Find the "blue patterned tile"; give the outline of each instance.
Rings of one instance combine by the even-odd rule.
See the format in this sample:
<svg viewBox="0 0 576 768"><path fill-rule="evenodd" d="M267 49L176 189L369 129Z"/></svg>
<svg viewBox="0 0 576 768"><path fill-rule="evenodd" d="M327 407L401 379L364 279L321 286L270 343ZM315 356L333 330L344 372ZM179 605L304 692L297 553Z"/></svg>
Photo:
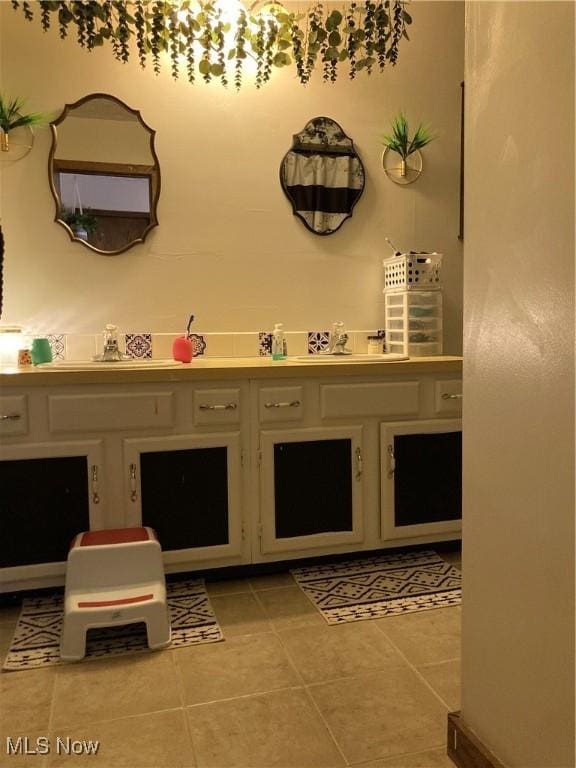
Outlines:
<svg viewBox="0 0 576 768"><path fill-rule="evenodd" d="M315 354L326 350L329 348L330 338L330 331L308 331L308 343L307 345L309 354Z"/></svg>
<svg viewBox="0 0 576 768"><path fill-rule="evenodd" d="M150 333L132 334L127 333L125 336L125 350L127 355L132 358L139 359L152 359L152 336Z"/></svg>
<svg viewBox="0 0 576 768"><path fill-rule="evenodd" d="M203 335L191 333L188 338L192 341L193 347L193 357L203 356L206 349L206 341Z"/></svg>
<svg viewBox="0 0 576 768"><path fill-rule="evenodd" d="M259 356L271 356L272 352L272 332L259 332Z"/></svg>
<svg viewBox="0 0 576 768"><path fill-rule="evenodd" d="M65 334L49 334L47 336L51 348L53 360L65 360L65 352L66 348L65 343Z"/></svg>

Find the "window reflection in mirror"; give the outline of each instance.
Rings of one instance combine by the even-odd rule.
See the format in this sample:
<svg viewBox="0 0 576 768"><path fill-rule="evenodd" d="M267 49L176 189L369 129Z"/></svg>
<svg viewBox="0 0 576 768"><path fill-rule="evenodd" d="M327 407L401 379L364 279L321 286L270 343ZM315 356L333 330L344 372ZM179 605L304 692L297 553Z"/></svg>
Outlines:
<svg viewBox="0 0 576 768"><path fill-rule="evenodd" d="M139 113L112 96L104 94L92 94L65 108L61 116L52 124L53 140L49 169L51 186L57 206L56 221L65 226L71 238L101 253L110 254L119 253L144 240L150 230L157 225L156 207L160 188L160 171L154 148L154 131L145 124Z"/></svg>

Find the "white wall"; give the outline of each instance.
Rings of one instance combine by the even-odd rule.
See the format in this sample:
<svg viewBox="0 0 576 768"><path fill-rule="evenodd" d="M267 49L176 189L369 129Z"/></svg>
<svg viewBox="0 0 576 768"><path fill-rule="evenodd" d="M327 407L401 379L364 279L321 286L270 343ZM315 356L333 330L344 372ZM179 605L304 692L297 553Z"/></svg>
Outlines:
<svg viewBox="0 0 576 768"><path fill-rule="evenodd" d="M476 2L466 5L466 233L464 367L464 470L463 718L506 765L522 768L567 768L574 765L574 234L574 4L565 2Z"/></svg>
<svg viewBox="0 0 576 768"><path fill-rule="evenodd" d="M48 189L46 164L50 145L49 130L37 130L37 142L29 158L2 170L4 176L3 221L7 241L5 321L56 332L98 332L105 322L114 321L125 330L178 331L190 311L194 311L200 331L263 331L281 319L288 330L324 329L340 318L350 328L379 328L383 323L382 258L391 254L383 239L387 235L402 248L435 249L445 253L445 351L457 354L461 348L461 244L458 240L458 201L460 83L463 76L463 3L454 2L417 2L412 5L411 42L403 41L398 67L351 82L343 75L335 86L323 85L319 73L306 89L296 81L293 71L275 71L272 82L259 92L248 82L238 94L217 84L172 82L167 65L160 76L139 69L136 58L125 66L114 61L109 50L82 51L72 39L60 41L56 28L43 34L39 22L29 23L7 3L0 3L3 28L0 59L3 74L2 91L29 96L29 107L59 113L63 106L91 92L110 92L137 109L156 132L162 176L159 221L146 243L118 256L105 258L69 241L64 229L53 223L54 205ZM335 235L324 237L313 236L293 214L279 184L279 165L295 133L318 114L336 119L353 139L366 167L367 187L352 216ZM400 108L405 110L414 125L421 120L432 123L441 137L424 150L425 173L417 183L404 189L388 181L381 167L381 137Z"/></svg>

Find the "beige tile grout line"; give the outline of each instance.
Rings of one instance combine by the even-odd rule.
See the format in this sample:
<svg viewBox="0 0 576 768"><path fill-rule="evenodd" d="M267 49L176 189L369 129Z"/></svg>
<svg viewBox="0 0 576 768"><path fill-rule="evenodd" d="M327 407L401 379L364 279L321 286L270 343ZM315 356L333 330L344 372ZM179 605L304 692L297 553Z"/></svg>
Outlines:
<svg viewBox="0 0 576 768"><path fill-rule="evenodd" d="M349 766L350 764L335 737L328 723L313 698L303 677L296 666L288 650L282 640L282 636L272 622L272 629L278 640L291 667L300 681L305 694L315 712L316 711L334 744L338 753L341 755L345 766ZM257 592L255 590L255 596L258 603L266 615L266 610L264 604L259 600Z"/></svg>
<svg viewBox="0 0 576 768"><path fill-rule="evenodd" d="M184 693L184 687L178 665L176 659L176 653L177 649L168 649L172 659L172 664L176 680L176 684L181 706L177 711L181 712L184 722L184 726L190 746L192 754L193 763L196 767L198 763L196 752L196 749L192 735L188 717L186 711L186 707Z"/></svg>
<svg viewBox="0 0 576 768"><path fill-rule="evenodd" d="M425 748L426 749L411 752L407 752L389 756L385 758L380 758L388 760L397 758L401 758L422 755L442 748L443 745L437 745L437 746ZM350 764L350 768L363 768L363 766L372 766L374 763L374 758L369 760ZM389 768L393 768L392 763ZM379 760L379 757L375 759Z"/></svg>
<svg viewBox="0 0 576 768"><path fill-rule="evenodd" d="M430 684L419 671L417 667L412 663L393 640L380 625L376 622L377 627L384 635L396 650L418 677L442 704L450 712L450 706ZM432 663L441 663L444 661L453 661L457 659L450 659L448 660L444 660Z"/></svg>
<svg viewBox="0 0 576 768"><path fill-rule="evenodd" d="M178 711L181 712L184 719L184 725L192 753L192 758L194 765L198 765L198 760L196 754L196 746L192 737L192 731L190 727L190 723L186 709L186 704L184 700L184 682L177 663L176 662L176 649L169 651L172 655L172 663L176 677L176 684L178 687L178 693L180 697L180 702L182 705Z"/></svg>
<svg viewBox="0 0 576 768"><path fill-rule="evenodd" d="M160 714L164 712L178 712L183 711L184 707L169 707L162 709L158 709L141 712L122 715L118 717L94 719L86 721L73 722L69 724L64 724L57 728L64 730L80 728L88 728L92 725L130 719L140 717L146 717L151 715ZM54 727L50 727L48 731L54 731Z"/></svg>

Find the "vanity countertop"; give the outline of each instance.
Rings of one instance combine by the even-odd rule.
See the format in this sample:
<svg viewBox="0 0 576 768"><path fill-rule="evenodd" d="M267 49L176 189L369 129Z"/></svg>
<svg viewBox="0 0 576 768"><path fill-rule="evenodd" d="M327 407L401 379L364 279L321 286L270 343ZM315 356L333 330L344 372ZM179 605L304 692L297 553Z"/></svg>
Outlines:
<svg viewBox="0 0 576 768"><path fill-rule="evenodd" d="M299 360L288 359L281 361L272 361L270 357L196 358L189 364L141 369L135 368L116 370L110 367L100 370L84 370L71 368L44 370L40 367L18 368L14 367L0 369L0 388L15 387L36 387L87 384L110 384L190 382L201 380L221 381L243 379L320 378L339 376L386 376L434 373L447 374L462 374L462 357L456 356L417 357L398 361L341 361L317 363Z"/></svg>

